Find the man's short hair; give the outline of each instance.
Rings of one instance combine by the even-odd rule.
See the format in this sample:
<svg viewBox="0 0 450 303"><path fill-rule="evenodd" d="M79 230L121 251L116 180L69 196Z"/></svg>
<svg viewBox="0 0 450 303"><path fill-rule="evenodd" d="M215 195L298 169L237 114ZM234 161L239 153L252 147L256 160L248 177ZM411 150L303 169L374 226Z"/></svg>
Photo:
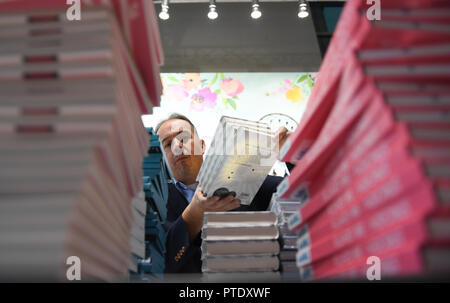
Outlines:
<svg viewBox="0 0 450 303"><path fill-rule="evenodd" d="M178 119L183 120L187 122L191 125L195 135L199 136L198 135L197 131L193 123L185 116L181 114L176 113L172 113L169 117L163 120L158 123L155 129L155 133L157 133L162 124L169 120L176 119Z"/></svg>

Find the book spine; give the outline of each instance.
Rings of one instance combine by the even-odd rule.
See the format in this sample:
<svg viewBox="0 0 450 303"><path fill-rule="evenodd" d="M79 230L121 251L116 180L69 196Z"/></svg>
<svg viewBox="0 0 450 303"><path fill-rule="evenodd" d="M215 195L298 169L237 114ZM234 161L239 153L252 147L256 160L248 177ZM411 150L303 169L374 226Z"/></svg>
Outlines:
<svg viewBox="0 0 450 303"><path fill-rule="evenodd" d="M41 0L37 1L31 0L5 0L0 2L0 11L20 11L27 10L46 9L65 8L69 7L66 0ZM109 5L109 0L81 0L81 4L86 6L93 5Z"/></svg>
<svg viewBox="0 0 450 303"><path fill-rule="evenodd" d="M293 230L299 229L304 222L325 207L332 197L333 197L347 185L350 179L345 177L346 173L345 168L355 166L355 163L360 160L364 153L384 136L391 131L394 126L394 122L389 111L385 110L379 115L377 122L373 124L367 135L358 140L342 159L340 165L335 170L333 178L329 179L325 184L321 184L321 190L317 194L304 204L301 207L298 214L293 215L289 227Z"/></svg>
<svg viewBox="0 0 450 303"><path fill-rule="evenodd" d="M366 83L366 86L362 93L355 97L355 101L350 103L346 108L348 109L343 112L338 121L331 121L330 124L334 126L322 136L318 140L302 161L298 163L288 178L289 187L285 189L285 192L280 192L278 193L281 199L291 199L295 200L298 195L298 189L305 183L309 183L317 175L319 170L336 149L342 139L348 132L350 127L360 115L363 110L369 101L373 97L374 88L371 83Z"/></svg>
<svg viewBox="0 0 450 303"><path fill-rule="evenodd" d="M333 231L348 225L352 220L356 220L361 214L367 211L372 211L395 200L398 196L404 193L408 194L409 190L422 183L424 179L423 175L420 169L417 165L413 165L410 169L407 169L402 175L390 177L387 181L382 183L382 187L378 186L367 192L363 193L357 193L357 191L347 191L341 195L346 198L336 200L336 203L330 204L329 208L315 217L308 224L308 230L311 236L315 239L321 238L331 231Z"/></svg>
<svg viewBox="0 0 450 303"><path fill-rule="evenodd" d="M314 279L335 278L339 277L344 278L359 278L365 279L369 268L372 263L367 264L369 259L372 255L380 259L381 280L384 277L417 274L423 272L424 266L419 247L426 237L423 227L415 223L416 226L408 226L385 236L390 237L401 237L401 241L391 241L383 246L383 251L371 251L371 244L380 239L373 240L353 248L353 251L347 251L348 256L342 253L321 264L311 264ZM355 256L352 260L351 256Z"/></svg>
<svg viewBox="0 0 450 303"><path fill-rule="evenodd" d="M337 35L331 42L329 47L335 51L327 52L319 71L319 76L311 93L310 101L300 123L294 132L290 136L280 151L281 161L295 163L305 155L315 142L321 130L321 125L323 125L329 114L334 104L335 96L339 84L339 80L345 65L343 58L351 52L353 48L349 44L358 28L360 20L358 9L360 5L360 0L352 0L347 2L335 31Z"/></svg>
<svg viewBox="0 0 450 303"><path fill-rule="evenodd" d="M362 215L353 224L348 227L340 229L330 234L324 239L309 239L309 245L302 248L297 252L297 266L303 266L312 263L325 257L338 250L368 238L372 238L380 233L383 234L404 225L406 222L423 218L426 214L430 213L435 206L434 195L430 187L417 194L411 195L373 213L369 212ZM309 238L308 232L302 238ZM302 243L300 238L298 242Z"/></svg>

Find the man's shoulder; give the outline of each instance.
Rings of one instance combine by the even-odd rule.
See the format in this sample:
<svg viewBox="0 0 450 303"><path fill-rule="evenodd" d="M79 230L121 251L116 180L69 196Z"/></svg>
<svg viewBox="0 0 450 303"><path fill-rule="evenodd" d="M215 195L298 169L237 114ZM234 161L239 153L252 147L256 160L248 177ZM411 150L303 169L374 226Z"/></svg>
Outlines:
<svg viewBox="0 0 450 303"><path fill-rule="evenodd" d="M277 176L267 175L262 185L262 186L271 187L275 186L276 187L282 182L283 178L284 177Z"/></svg>

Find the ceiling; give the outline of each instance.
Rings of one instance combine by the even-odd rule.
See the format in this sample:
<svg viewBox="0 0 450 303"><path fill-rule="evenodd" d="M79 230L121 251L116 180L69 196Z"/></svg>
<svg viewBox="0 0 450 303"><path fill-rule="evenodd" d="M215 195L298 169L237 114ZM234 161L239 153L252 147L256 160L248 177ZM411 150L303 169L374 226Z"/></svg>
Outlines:
<svg viewBox="0 0 450 303"><path fill-rule="evenodd" d="M165 55L165 63L160 72L308 72L317 71L321 62L321 56L313 23L311 17L302 20L297 17L298 5L297 1L261 1L260 7L263 14L259 20L250 19L250 1L227 0L217 1L217 9L220 16L215 20L207 19L208 5L200 2L209 2L209 0L171 0L170 5L170 19L165 21L159 19L159 25L162 43ZM160 12L160 5L156 5L156 11Z"/></svg>

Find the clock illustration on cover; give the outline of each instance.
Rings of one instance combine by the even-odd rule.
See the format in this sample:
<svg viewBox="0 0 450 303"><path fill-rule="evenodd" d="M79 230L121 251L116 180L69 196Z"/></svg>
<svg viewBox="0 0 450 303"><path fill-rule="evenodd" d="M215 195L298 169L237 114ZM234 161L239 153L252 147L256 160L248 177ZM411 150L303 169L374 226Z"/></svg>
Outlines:
<svg viewBox="0 0 450 303"><path fill-rule="evenodd" d="M298 124L293 118L285 114L279 113L272 113L266 115L259 119L260 122L264 122L268 124L271 130L271 131L275 132L276 131L282 126L286 127L290 132L294 131Z"/></svg>
<svg viewBox="0 0 450 303"><path fill-rule="evenodd" d="M293 132L296 128L298 124L293 118L285 114L279 113L272 113L266 115L259 119L259 122L263 122L267 123L273 133L276 131L282 126L287 127L288 131ZM284 162L277 160L273 167L271 169L269 174L276 176L282 176L289 175L289 171L286 166Z"/></svg>

